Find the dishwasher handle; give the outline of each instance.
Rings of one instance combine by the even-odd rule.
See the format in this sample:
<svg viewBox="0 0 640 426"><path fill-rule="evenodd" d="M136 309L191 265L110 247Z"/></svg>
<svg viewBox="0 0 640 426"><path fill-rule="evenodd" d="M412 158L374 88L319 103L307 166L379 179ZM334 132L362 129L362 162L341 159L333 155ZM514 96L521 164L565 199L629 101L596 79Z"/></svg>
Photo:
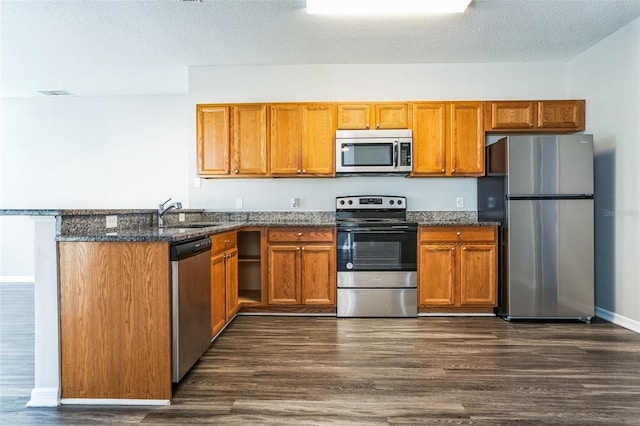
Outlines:
<svg viewBox="0 0 640 426"><path fill-rule="evenodd" d="M199 239L187 241L183 241L171 244L170 249L170 260L175 261L182 260L199 254L211 250L211 238L199 238Z"/></svg>

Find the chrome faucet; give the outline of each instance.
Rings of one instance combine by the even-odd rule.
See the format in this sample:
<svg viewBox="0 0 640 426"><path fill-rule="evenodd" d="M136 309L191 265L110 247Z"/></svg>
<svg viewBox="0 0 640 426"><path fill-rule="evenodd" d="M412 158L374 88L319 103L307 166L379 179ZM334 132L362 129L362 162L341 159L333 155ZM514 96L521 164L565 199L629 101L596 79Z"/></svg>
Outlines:
<svg viewBox="0 0 640 426"><path fill-rule="evenodd" d="M166 213L170 210L174 208L177 209L181 209L182 207L182 203L177 201L172 203L165 207L166 204L170 201L171 201L171 198L170 198L163 203L159 205L157 213L158 215L158 226L161 227L163 226L163 218Z"/></svg>

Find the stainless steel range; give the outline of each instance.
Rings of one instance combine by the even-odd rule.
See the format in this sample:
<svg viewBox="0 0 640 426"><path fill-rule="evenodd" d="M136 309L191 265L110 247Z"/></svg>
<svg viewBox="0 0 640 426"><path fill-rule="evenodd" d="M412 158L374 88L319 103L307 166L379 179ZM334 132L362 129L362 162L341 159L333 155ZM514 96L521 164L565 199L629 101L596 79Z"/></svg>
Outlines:
<svg viewBox="0 0 640 426"><path fill-rule="evenodd" d="M417 317L417 223L406 221L406 198L399 196L348 196L336 198L337 245L337 317Z"/></svg>

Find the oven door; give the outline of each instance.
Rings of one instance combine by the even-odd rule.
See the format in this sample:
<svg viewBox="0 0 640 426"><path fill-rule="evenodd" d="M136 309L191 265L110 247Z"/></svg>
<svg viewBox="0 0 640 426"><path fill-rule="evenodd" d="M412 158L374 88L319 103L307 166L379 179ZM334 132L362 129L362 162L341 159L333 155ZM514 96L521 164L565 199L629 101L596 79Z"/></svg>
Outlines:
<svg viewBox="0 0 640 426"><path fill-rule="evenodd" d="M336 173L363 173L398 172L398 139L385 139L387 140L373 139L368 140L362 139L345 139L337 141L336 154Z"/></svg>
<svg viewBox="0 0 640 426"><path fill-rule="evenodd" d="M342 230L339 226L337 234L337 270L344 272L417 271L417 230L395 229L391 227L375 229L371 228L347 228Z"/></svg>

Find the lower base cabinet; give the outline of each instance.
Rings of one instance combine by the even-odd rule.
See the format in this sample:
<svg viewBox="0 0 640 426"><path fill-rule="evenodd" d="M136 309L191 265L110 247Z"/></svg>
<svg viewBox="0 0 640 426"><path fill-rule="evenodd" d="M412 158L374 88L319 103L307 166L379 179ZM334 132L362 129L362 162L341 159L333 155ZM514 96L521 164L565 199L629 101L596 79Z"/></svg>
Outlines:
<svg viewBox="0 0 640 426"><path fill-rule="evenodd" d="M58 242L59 276L61 397L67 399L112 399L169 400L172 394L171 357L171 326L169 244L165 242Z"/></svg>
<svg viewBox="0 0 640 426"><path fill-rule="evenodd" d="M336 269L335 232L334 228L273 228L268 231L267 261L268 273L268 305L310 305L335 306L336 284Z"/></svg>
<svg viewBox="0 0 640 426"><path fill-rule="evenodd" d="M238 311L238 260L237 237L236 231L227 233L211 235L212 246L211 261L211 337L215 336Z"/></svg>
<svg viewBox="0 0 640 426"><path fill-rule="evenodd" d="M421 227L419 237L418 297L420 308L436 308L442 312L455 312L463 308L477 309L497 307L497 227Z"/></svg>

